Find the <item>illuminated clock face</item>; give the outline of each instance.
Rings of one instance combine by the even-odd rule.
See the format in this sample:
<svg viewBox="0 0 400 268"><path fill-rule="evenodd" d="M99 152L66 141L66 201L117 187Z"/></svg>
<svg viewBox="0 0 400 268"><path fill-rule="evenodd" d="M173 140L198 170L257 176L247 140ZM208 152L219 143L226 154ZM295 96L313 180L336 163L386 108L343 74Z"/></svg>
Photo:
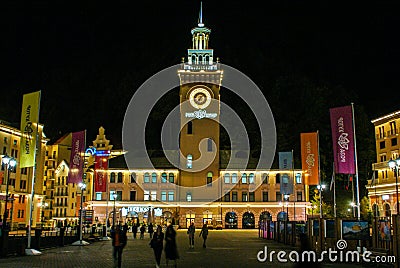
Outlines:
<svg viewBox="0 0 400 268"><path fill-rule="evenodd" d="M206 89L202 88L197 88L193 90L192 90L189 96L189 99L190 103L194 108L199 109L203 109L209 106L209 105L211 101L211 96L209 92Z"/></svg>

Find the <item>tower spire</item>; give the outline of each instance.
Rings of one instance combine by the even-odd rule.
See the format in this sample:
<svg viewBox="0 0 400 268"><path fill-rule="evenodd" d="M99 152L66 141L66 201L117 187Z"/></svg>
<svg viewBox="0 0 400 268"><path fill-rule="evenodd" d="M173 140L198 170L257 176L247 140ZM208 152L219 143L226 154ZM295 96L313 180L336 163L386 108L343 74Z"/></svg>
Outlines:
<svg viewBox="0 0 400 268"><path fill-rule="evenodd" d="M202 9L202 2L201 2L199 15L199 19L198 26L200 27L204 27L204 24L202 18L202 14L203 16L202 12L203 14Z"/></svg>

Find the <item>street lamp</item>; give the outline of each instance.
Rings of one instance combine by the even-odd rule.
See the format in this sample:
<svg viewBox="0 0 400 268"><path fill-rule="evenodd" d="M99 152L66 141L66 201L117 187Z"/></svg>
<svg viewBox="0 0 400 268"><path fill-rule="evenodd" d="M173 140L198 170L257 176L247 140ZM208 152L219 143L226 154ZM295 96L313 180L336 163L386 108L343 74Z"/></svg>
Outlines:
<svg viewBox="0 0 400 268"><path fill-rule="evenodd" d="M82 234L83 216L83 192L86 188L86 184L82 182L81 181L78 185L81 191L80 208L79 229L80 227L79 232L80 236L79 240L71 244L74 245L85 245L89 244L88 242L84 241L83 242Z"/></svg>
<svg viewBox="0 0 400 268"><path fill-rule="evenodd" d="M44 202L44 199L43 199L41 204L37 206L41 208L41 225L42 229L44 225L45 214L44 216L45 211L44 211L49 205L48 203Z"/></svg>
<svg viewBox="0 0 400 268"><path fill-rule="evenodd" d="M113 195L112 193L113 199L113 228L115 228L116 214L116 210L115 203L117 196L116 192L114 191Z"/></svg>
<svg viewBox="0 0 400 268"><path fill-rule="evenodd" d="M395 177L396 181L396 203L397 213L399 216L400 207L399 207L398 190L398 170L400 166L400 158L395 159L397 160L390 160L388 163L389 167L394 170Z"/></svg>
<svg viewBox="0 0 400 268"><path fill-rule="evenodd" d="M322 207L322 192L325 188L326 186L324 184L321 184L317 185L317 188L319 192L320 198L319 197L320 201L319 199L320 205L319 203L320 207L320 218L323 218Z"/></svg>
<svg viewBox="0 0 400 268"><path fill-rule="evenodd" d="M7 207L8 203L9 191L9 171L13 169L16 166L17 162L15 158L14 158L6 155L2 157L2 163L5 167L6 173L6 190L5 207L4 212L3 221L2 225L3 229L7 229L8 231L7 225L8 211Z"/></svg>

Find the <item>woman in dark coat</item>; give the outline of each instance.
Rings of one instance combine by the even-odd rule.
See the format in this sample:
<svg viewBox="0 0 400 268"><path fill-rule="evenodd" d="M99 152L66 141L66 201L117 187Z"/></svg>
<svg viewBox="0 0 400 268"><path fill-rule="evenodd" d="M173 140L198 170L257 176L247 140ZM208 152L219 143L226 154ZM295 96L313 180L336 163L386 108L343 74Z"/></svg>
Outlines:
<svg viewBox="0 0 400 268"><path fill-rule="evenodd" d="M162 231L162 227L159 225L156 230L156 231L153 236L151 241L150 244L153 249L156 261L156 267L159 268L160 266L161 257L163 246L164 234Z"/></svg>
<svg viewBox="0 0 400 268"><path fill-rule="evenodd" d="M166 256L166 263L168 268L168 264L169 260L174 260L174 267L177 267L177 265L176 261L179 257L177 249L176 240L176 232L173 227L172 225L169 225L166 230L165 239L166 243L165 244L165 248L164 248Z"/></svg>

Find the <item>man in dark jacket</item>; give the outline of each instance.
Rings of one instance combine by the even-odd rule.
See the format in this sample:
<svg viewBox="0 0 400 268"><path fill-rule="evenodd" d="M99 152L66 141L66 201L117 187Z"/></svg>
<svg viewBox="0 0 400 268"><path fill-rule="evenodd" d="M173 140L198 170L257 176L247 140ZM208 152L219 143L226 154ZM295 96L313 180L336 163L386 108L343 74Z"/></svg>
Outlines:
<svg viewBox="0 0 400 268"><path fill-rule="evenodd" d="M113 249L114 267L116 267L121 268L123 247L124 248L127 242L127 237L126 232L122 229L120 225L117 225L112 228L111 233L112 243Z"/></svg>

